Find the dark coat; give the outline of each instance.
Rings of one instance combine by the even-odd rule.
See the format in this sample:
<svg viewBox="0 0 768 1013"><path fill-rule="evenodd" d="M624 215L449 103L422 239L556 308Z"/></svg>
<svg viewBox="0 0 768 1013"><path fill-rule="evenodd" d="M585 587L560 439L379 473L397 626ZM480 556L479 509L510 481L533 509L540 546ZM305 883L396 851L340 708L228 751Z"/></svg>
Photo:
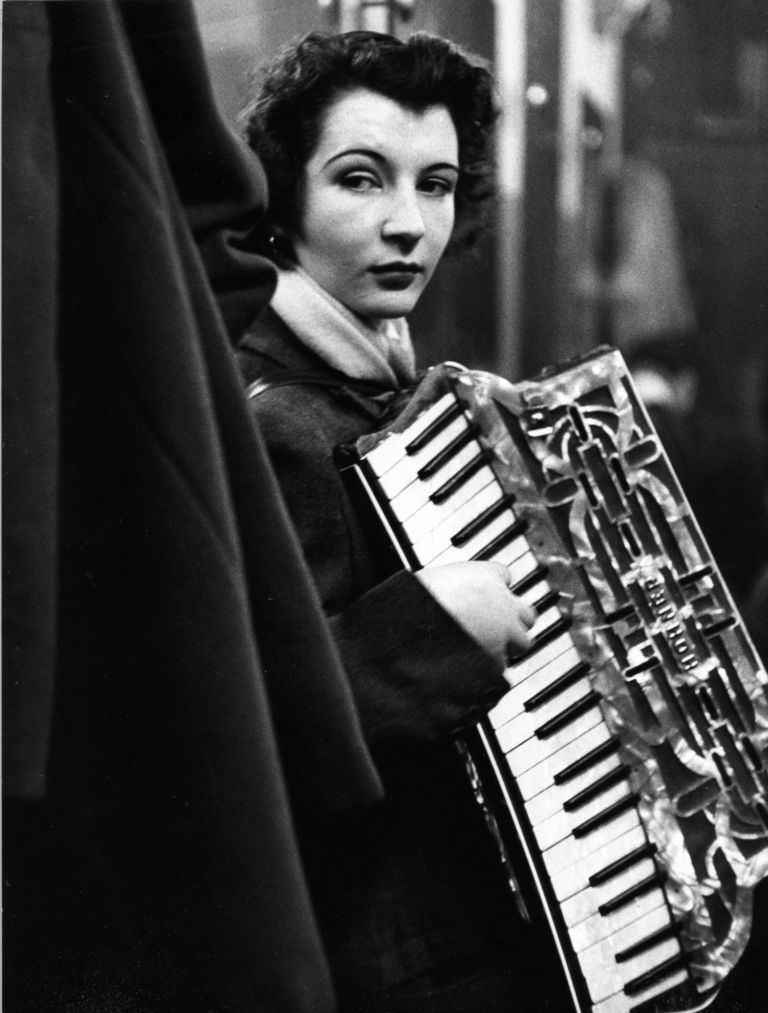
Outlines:
<svg viewBox="0 0 768 1013"><path fill-rule="evenodd" d="M334 447L380 428L391 412L391 396L369 397L308 384L268 388L251 402L346 667L365 730L385 785L385 802L316 830L306 845L311 887L340 994L352 1009L376 1010L385 999L451 982L509 958L511 907L497 854L449 733L499 696L507 687L496 664L433 600L414 576L403 571L392 574L372 530L355 512L332 459ZM329 374L328 368L298 340L269 308L241 343L239 357L246 382L287 369Z"/></svg>
<svg viewBox="0 0 768 1013"><path fill-rule="evenodd" d="M317 934L294 834L297 812L341 809L376 797L379 787L337 654L262 445L249 417L224 321L240 333L273 288L274 268L242 247L242 233L258 225L267 191L256 161L225 125L213 102L191 3L84 2L14 3L3 7L3 245L4 631L3 1009L79 1009L177 1013L329 1013L335 1002L324 951Z"/></svg>

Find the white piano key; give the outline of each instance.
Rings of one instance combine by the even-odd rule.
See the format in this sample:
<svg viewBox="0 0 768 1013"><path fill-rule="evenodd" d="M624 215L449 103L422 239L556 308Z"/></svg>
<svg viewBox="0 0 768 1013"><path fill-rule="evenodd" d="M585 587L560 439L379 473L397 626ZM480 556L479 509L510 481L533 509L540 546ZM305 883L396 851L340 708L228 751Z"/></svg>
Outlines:
<svg viewBox="0 0 768 1013"><path fill-rule="evenodd" d="M533 671L520 683L514 685L513 690L502 699L494 710L494 723L505 723L524 711L526 702L542 690L547 688L559 678L569 673L581 663L580 655L572 644L553 659L547 660L538 669ZM587 671L584 675L586 693L590 685ZM510 669L505 673L510 679Z"/></svg>
<svg viewBox="0 0 768 1013"><path fill-rule="evenodd" d="M415 461L408 456L404 456L394 464L384 475L377 477L377 481L387 501L391 500L412 484L419 481Z"/></svg>
<svg viewBox="0 0 768 1013"><path fill-rule="evenodd" d="M621 767L621 761L617 753L612 753L590 767L583 773L576 778L562 785L553 784L526 802L525 809L531 823L538 824L564 807L564 804L572 798L579 792L588 788L595 783L602 777Z"/></svg>
<svg viewBox="0 0 768 1013"><path fill-rule="evenodd" d="M416 480L407 485L401 492L389 501L389 505L395 516L407 532L406 520L418 510L430 503L429 496L429 489L427 483Z"/></svg>
<svg viewBox="0 0 768 1013"><path fill-rule="evenodd" d="M401 447L403 456L398 460L394 460L394 453L392 464L386 472L378 477L378 482L388 501L392 500L412 483L424 481L419 476L419 471L433 460L456 439L468 431L468 423L466 417L462 416L452 421L421 449L413 455L407 454L404 442Z"/></svg>
<svg viewBox="0 0 768 1013"><path fill-rule="evenodd" d="M562 633L545 644L532 648L530 652L505 670L505 675L507 679L514 688L523 692L526 681L534 674L551 665L553 666L551 681L568 671L567 662L560 663L561 656L573 648L573 641L569 630L565 629Z"/></svg>
<svg viewBox="0 0 768 1013"><path fill-rule="evenodd" d="M597 941L591 946L577 953L577 958L587 980L587 984L594 1003L619 991L623 993L624 987L640 975L651 972L681 953L679 941L674 937L662 941L643 953L627 962L616 962L615 954L620 948L615 945L617 939L613 937ZM626 1010L638 1004L635 998L625 996ZM656 921L659 913L663 914L662 909L658 908L649 916ZM609 975L601 965L608 964L611 970ZM620 989L615 989L618 980Z"/></svg>
<svg viewBox="0 0 768 1013"><path fill-rule="evenodd" d="M573 833L575 829L591 818L598 816L610 806L623 800L632 793L628 782L622 780L611 786L592 799L576 812L557 811L541 823L533 827L534 833L541 849L544 850ZM598 828L595 833L600 833Z"/></svg>
<svg viewBox="0 0 768 1013"><path fill-rule="evenodd" d="M626 985L643 974L649 973L669 960L680 955L682 951L679 940L675 935L663 940L646 950L627 960L618 963L619 972ZM657 909L658 913L663 916L667 914L667 908ZM664 924L659 923L660 928L665 927L670 921L665 917Z"/></svg>
<svg viewBox="0 0 768 1013"><path fill-rule="evenodd" d="M531 605L534 606L550 591L550 587L543 575L542 578L518 595L522 600Z"/></svg>
<svg viewBox="0 0 768 1013"><path fill-rule="evenodd" d="M481 448L475 439L466 445L441 468L438 473L426 479L417 481L412 483L390 501L390 507L394 514L400 522L405 522L421 507L428 501L430 496L458 473L464 467L481 457Z"/></svg>
<svg viewBox="0 0 768 1013"><path fill-rule="evenodd" d="M514 585L527 578L539 568L540 564L535 556L530 550L524 535L520 535L504 545L500 550L491 555L483 556L484 560L501 562L508 567L510 573L511 589L514 590ZM464 561L467 557L462 549L452 546L431 561L432 565L458 561Z"/></svg>
<svg viewBox="0 0 768 1013"><path fill-rule="evenodd" d="M504 495L490 469L482 469L458 489L456 494L439 506L428 500L404 525L403 529L418 555L433 558L450 546L454 535L485 510L501 500ZM464 549L467 559L469 554Z"/></svg>
<svg viewBox="0 0 768 1013"><path fill-rule="evenodd" d="M618 970L609 945L604 940L594 946L578 954L577 959L585 978L590 997L593 1003L598 1002L620 991L624 984Z"/></svg>
<svg viewBox="0 0 768 1013"><path fill-rule="evenodd" d="M538 616L533 626L528 632L531 638L542 636L553 626L563 618L563 614L555 602Z"/></svg>
<svg viewBox="0 0 768 1013"><path fill-rule="evenodd" d="M627 997L622 988L620 991L593 1005L592 1013L628 1013L630 1008Z"/></svg>
<svg viewBox="0 0 768 1013"><path fill-rule="evenodd" d="M673 988L689 981L689 974L686 968L679 968L662 979L653 983L643 990L632 995L629 999L625 996L628 1003L626 1009L631 1010L635 1009L651 999L664 993Z"/></svg>
<svg viewBox="0 0 768 1013"><path fill-rule="evenodd" d="M564 629L558 636L539 646L534 646L531 651L508 669L505 674L514 686L522 688L529 677L543 667L550 665L573 646L573 640L569 629ZM561 672L559 664L556 671Z"/></svg>
<svg viewBox="0 0 768 1013"><path fill-rule="evenodd" d="M548 686L569 672L577 662L572 659L578 657L569 634L566 630L558 636L505 671L505 677L512 687L512 692L503 697L489 713L490 721L494 728L500 728L523 710L526 701L544 686Z"/></svg>
<svg viewBox="0 0 768 1013"><path fill-rule="evenodd" d="M604 883L591 887L600 904L607 903L620 896L656 874L657 868L652 858L645 857L620 872Z"/></svg>
<svg viewBox="0 0 768 1013"><path fill-rule="evenodd" d="M413 454L407 455L417 464L417 470L429 464L432 460L455 440L469 431L471 425L466 416L462 414L452 420L436 434L434 438Z"/></svg>
<svg viewBox="0 0 768 1013"><path fill-rule="evenodd" d="M431 424L456 403L456 398L452 393L448 393L424 411L408 428L405 433L391 434L367 455L366 459L376 476L383 476L395 465L407 455L406 446L422 434Z"/></svg>
<svg viewBox="0 0 768 1013"><path fill-rule="evenodd" d="M552 887L559 902L582 890L589 888L589 880L592 875L606 868L619 858L629 855L646 844L648 839L639 823L616 840L608 842L578 863L572 863L556 874L551 876ZM607 883L612 883L613 877Z"/></svg>
<svg viewBox="0 0 768 1013"><path fill-rule="evenodd" d="M518 520L515 514L510 510L506 510L487 524L470 539L460 547L469 559L475 558L484 553L488 546L498 537L513 529Z"/></svg>
<svg viewBox="0 0 768 1013"><path fill-rule="evenodd" d="M445 412L458 403L455 394L451 391L440 397L435 403L430 406L409 426L405 435L406 444L412 443L416 439Z"/></svg>
<svg viewBox="0 0 768 1013"><path fill-rule="evenodd" d="M531 550L524 534L501 546L496 552L486 558L503 563L509 569L512 580L512 585L524 580L539 568L540 564L539 560Z"/></svg>
<svg viewBox="0 0 768 1013"><path fill-rule="evenodd" d="M437 556L427 561L429 565L442 565L455 562L466 562L467 560L461 549L452 545ZM422 565L428 565L426 563Z"/></svg>
<svg viewBox="0 0 768 1013"><path fill-rule="evenodd" d="M507 763L514 776L524 772L539 762L548 754L557 750L590 729L603 720L599 707L596 705L559 731L545 740L537 737L531 738L520 744L505 740L504 750L511 749L506 755ZM497 734L500 740L504 734L502 727Z"/></svg>
<svg viewBox="0 0 768 1013"><path fill-rule="evenodd" d="M384 438L365 458L368 465L374 474L379 478L385 475L406 457L405 445L406 439L403 434L397 434L393 433Z"/></svg>
<svg viewBox="0 0 768 1013"><path fill-rule="evenodd" d="M574 922L569 926L569 935L575 949L580 950L603 938L615 939L619 933L627 931L657 910L663 911L664 925L669 922L668 911L662 887L655 885L615 910L604 914L600 912L601 905L619 895L621 890L612 893L606 883L597 888L587 887L582 892L589 900L589 916ZM649 859L639 863L630 876L625 876L622 886L627 889L640 884L655 870ZM582 898L580 913L585 914L584 898ZM637 935L633 941L638 941L641 937Z"/></svg>
<svg viewBox="0 0 768 1013"><path fill-rule="evenodd" d="M555 877L572 863L584 863L592 853L641 825L639 815L635 809L628 809L600 828L600 833L581 838L569 837L558 843L544 853L543 859L551 878Z"/></svg>
<svg viewBox="0 0 768 1013"><path fill-rule="evenodd" d="M628 782L629 771L623 764L621 756L614 750L592 763L582 771L570 778L564 783L555 786L563 802L563 807L576 807L571 810L577 814L584 811L584 803L579 798L583 793L595 789L601 779L613 774L616 778L620 776Z"/></svg>
<svg viewBox="0 0 768 1013"><path fill-rule="evenodd" d="M419 470L435 457L454 440L468 430L469 424L465 416L461 415L450 422L427 444L415 454L407 454L406 444L411 440L411 436L391 435L366 458L369 466L377 477L377 483L389 502L393 499L412 483L421 481L418 475Z"/></svg>
<svg viewBox="0 0 768 1013"><path fill-rule="evenodd" d="M589 680L585 677L570 686L535 711L521 710L507 721L499 730L498 737L502 750L506 751L509 742L516 745L524 742L536 734L537 730L547 721L559 715L567 708L579 702L590 690Z"/></svg>
<svg viewBox="0 0 768 1013"><path fill-rule="evenodd" d="M513 560L508 559L505 551L501 550L492 557L489 557L504 563L509 569L511 580L511 588L513 591L516 584L526 579L538 569L541 565L537 557L530 550ZM515 547L510 543L509 549L511 550Z"/></svg>
<svg viewBox="0 0 768 1013"><path fill-rule="evenodd" d="M566 769L574 762L610 740L611 736L607 726L604 722L592 728L584 734L555 753L547 755L541 762L518 777L517 783L524 799L528 799L554 783L555 775Z"/></svg>
<svg viewBox="0 0 768 1013"><path fill-rule="evenodd" d="M592 888L581 891L563 902L560 909L569 933L584 921L595 915L609 919L612 927L616 930L641 918L665 902L663 890L659 885L650 888L607 915L600 914L599 907L602 901Z"/></svg>

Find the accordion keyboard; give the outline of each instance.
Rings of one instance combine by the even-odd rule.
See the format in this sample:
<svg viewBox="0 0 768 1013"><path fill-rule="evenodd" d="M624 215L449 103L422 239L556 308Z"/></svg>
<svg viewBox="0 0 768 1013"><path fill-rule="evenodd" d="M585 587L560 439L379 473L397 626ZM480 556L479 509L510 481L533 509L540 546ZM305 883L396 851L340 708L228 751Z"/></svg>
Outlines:
<svg viewBox="0 0 768 1013"><path fill-rule="evenodd" d="M714 904L698 896L697 923L692 926L680 882L670 875L668 850L680 847L680 833L659 832L645 795L655 793L640 754L666 748L642 690L670 651L681 672L690 673L702 653L685 630L675 633L675 618L691 612L670 596L664 563L648 562L641 533L626 520L631 484L608 459L591 459L594 445L579 418L571 419L584 443L578 460L588 460L596 493L581 479L557 473L544 492L535 483L539 460L509 435L511 422L526 411L530 431L547 431L539 388L524 388L531 396L507 397L513 411L503 412L468 374L426 409L402 432L388 435L359 463L370 495L374 497L406 565L412 569L460 560L496 560L509 567L514 590L538 611L530 651L507 669L511 690L490 713L481 736L539 882L545 907L556 910L552 925L576 1009L598 1013L626 1013L631 1010L701 1009L707 1006L725 970L706 951L720 950L712 943ZM762 848L768 827L764 799L766 780L760 743L752 736L737 757L733 734L714 717L707 731L695 715L696 733L723 746L708 755L726 756L726 786L737 779L741 803L749 795ZM623 731L601 670L622 656L620 697L628 695L645 723L642 750ZM620 582L598 587L609 602L595 603L599 523L613 522L618 544L608 541L613 569L621 569L621 552L629 558ZM685 557L677 568L700 598L713 583L713 565L702 560L698 541L693 568ZM754 686L747 715L733 719L738 731L753 731L762 724L763 678L756 702ZM626 589L641 584L656 613L644 625L636 621L637 603ZM731 684L720 690L722 711L739 709L739 693ZM726 658L716 669L719 681L733 683L734 662ZM624 393L627 381L611 352L602 383L618 369ZM676 858L690 880L696 855ZM577 532L572 517L574 500L585 503ZM701 776L695 789L713 796L710 779ZM678 706L662 682L667 712ZM644 416L642 431L632 437L638 447L650 425ZM564 528L560 532L549 516L559 511ZM745 641L751 671L760 667ZM585 544L593 573L584 575ZM676 740L688 733L667 730L667 738ZM595 644L596 627L604 632Z"/></svg>

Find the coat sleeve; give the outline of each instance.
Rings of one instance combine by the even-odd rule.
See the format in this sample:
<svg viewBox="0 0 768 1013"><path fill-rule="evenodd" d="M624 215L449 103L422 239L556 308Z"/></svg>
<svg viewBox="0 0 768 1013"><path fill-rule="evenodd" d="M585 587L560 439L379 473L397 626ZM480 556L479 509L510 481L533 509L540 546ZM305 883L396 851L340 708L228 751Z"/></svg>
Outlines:
<svg viewBox="0 0 768 1013"><path fill-rule="evenodd" d="M369 560L359 519L354 516L344 486L332 462L330 440L321 405L305 406L299 393L288 400L284 392L266 392L253 403L276 472L345 666L366 736L371 745L434 740L455 734L486 712L509 688L498 663L444 610L411 573L402 570L382 580Z"/></svg>

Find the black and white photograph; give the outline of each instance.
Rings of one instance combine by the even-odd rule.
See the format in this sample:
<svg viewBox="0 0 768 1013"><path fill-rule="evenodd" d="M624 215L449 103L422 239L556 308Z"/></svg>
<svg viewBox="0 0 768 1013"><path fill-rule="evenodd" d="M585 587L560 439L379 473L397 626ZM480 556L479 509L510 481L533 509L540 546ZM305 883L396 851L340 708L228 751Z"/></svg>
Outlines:
<svg viewBox="0 0 768 1013"><path fill-rule="evenodd" d="M766 1013L768 994L768 3L751 0L2 0L2 998L3 1013Z"/></svg>

